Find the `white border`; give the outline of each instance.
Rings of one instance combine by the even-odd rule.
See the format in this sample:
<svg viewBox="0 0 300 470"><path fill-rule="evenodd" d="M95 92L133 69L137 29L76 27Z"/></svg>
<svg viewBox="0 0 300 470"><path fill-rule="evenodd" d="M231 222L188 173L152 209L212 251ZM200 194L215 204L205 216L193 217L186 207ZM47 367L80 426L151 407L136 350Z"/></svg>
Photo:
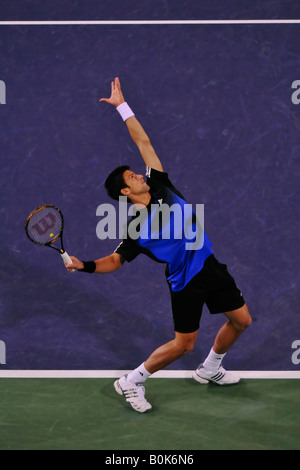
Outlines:
<svg viewBox="0 0 300 470"><path fill-rule="evenodd" d="M62 379L71 378L117 378L129 372L128 370L4 370L0 371L0 378L64 378ZM300 371L233 371L242 378L247 379L300 379ZM193 371L191 370L162 370L152 375L151 378L191 378Z"/></svg>
<svg viewBox="0 0 300 470"><path fill-rule="evenodd" d="M73 25L207 25L211 24L218 25L243 24L300 24L300 19L279 19L267 20L257 19L255 20L245 19L243 20L61 20L57 21L53 20L45 21L0 21L0 25Z"/></svg>

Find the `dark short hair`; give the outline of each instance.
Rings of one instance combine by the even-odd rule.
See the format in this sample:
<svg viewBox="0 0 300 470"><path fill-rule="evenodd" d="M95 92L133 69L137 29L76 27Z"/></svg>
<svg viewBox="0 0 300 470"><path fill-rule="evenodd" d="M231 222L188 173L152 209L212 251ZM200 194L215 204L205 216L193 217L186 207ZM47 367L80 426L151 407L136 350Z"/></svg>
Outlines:
<svg viewBox="0 0 300 470"><path fill-rule="evenodd" d="M110 173L105 182L105 187L107 192L109 196L115 200L119 200L119 196L121 195L121 189L125 188L127 186L124 180L123 175L125 171L130 169L131 168L127 165L123 165L116 168Z"/></svg>

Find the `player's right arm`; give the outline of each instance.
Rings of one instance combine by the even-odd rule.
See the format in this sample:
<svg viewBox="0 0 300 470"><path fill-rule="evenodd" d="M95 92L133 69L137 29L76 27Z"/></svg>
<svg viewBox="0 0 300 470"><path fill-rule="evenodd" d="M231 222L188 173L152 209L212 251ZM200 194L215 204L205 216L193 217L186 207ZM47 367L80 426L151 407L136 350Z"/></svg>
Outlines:
<svg viewBox="0 0 300 470"><path fill-rule="evenodd" d="M144 161L147 167L163 172L163 168L161 163L154 149L148 136L140 123L134 115L126 119L126 124L131 137L134 142L137 146ZM125 102L125 100L121 88L120 82L117 76L111 84L111 94L110 98L101 98L100 102L101 101L106 102L116 107L116 108Z"/></svg>
<svg viewBox="0 0 300 470"><path fill-rule="evenodd" d="M96 268L94 272L97 273L107 273L115 271L121 268L125 261L125 259L119 254L114 252L112 254L102 258L95 260ZM71 255L72 264L65 265L69 272L72 272L72 269L79 270L83 269L85 264L77 258Z"/></svg>

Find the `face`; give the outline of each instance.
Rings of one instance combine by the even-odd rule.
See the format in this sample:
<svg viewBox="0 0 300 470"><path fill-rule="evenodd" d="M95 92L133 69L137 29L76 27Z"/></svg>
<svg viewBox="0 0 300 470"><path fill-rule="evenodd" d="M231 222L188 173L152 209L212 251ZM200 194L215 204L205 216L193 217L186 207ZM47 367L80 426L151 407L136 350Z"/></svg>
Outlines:
<svg viewBox="0 0 300 470"><path fill-rule="evenodd" d="M150 188L144 180L144 179L143 175L139 175L135 173L131 170L126 170L123 174L123 178L125 183L128 187L122 189L121 192L128 197L137 196L144 194L148 192Z"/></svg>

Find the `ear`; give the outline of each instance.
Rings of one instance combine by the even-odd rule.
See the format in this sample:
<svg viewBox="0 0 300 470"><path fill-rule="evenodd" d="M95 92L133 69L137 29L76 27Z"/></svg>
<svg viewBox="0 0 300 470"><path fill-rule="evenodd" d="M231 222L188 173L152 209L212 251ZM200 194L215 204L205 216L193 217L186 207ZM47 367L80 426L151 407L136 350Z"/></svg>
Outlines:
<svg viewBox="0 0 300 470"><path fill-rule="evenodd" d="M124 194L123 195L128 197L130 193L130 188L128 187L124 187L126 188L122 188L120 192L122 193L120 194Z"/></svg>

